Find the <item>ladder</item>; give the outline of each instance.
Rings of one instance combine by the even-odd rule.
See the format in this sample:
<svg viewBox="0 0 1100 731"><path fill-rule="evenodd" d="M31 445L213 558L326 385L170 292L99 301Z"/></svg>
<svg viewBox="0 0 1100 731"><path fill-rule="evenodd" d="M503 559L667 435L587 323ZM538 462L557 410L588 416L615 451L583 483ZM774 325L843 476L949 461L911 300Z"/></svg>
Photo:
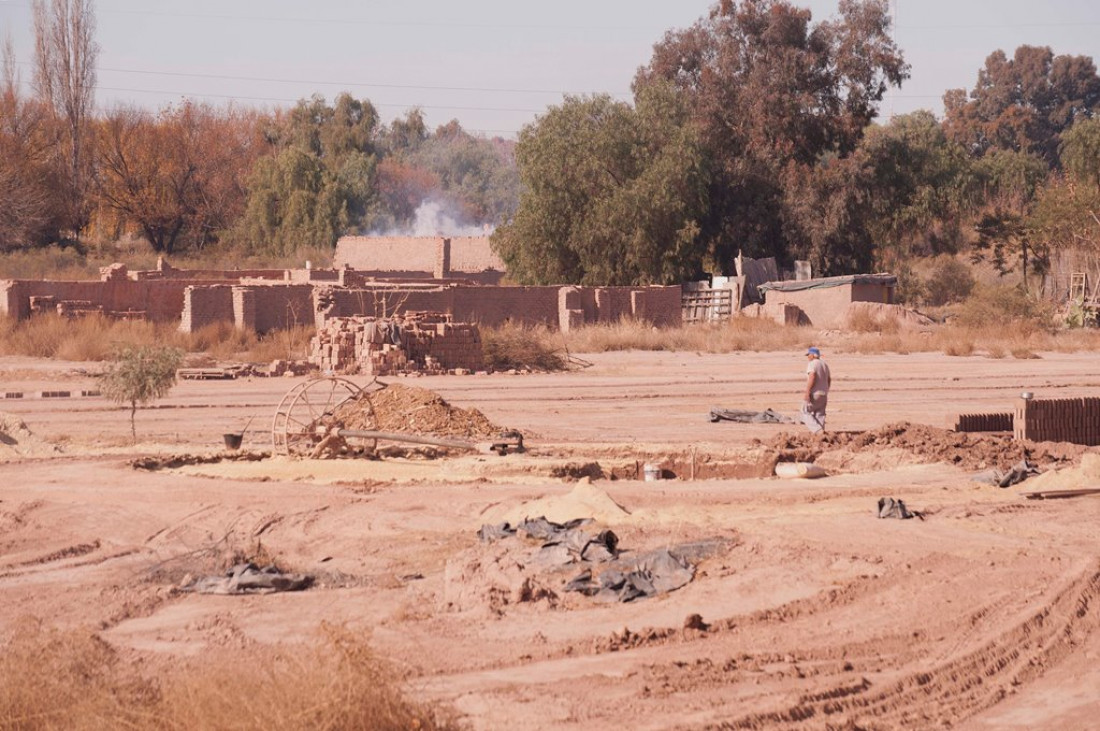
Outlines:
<svg viewBox="0 0 1100 731"><path fill-rule="evenodd" d="M1070 301L1084 303L1090 294L1088 290L1088 277L1086 272L1071 272L1069 295Z"/></svg>

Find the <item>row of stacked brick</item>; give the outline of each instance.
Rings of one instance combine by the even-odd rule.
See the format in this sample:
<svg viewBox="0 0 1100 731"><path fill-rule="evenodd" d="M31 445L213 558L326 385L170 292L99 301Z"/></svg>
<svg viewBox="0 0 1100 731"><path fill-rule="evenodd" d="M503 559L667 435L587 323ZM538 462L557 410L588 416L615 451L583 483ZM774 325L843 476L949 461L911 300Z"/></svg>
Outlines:
<svg viewBox="0 0 1100 731"><path fill-rule="evenodd" d="M469 323L455 323L449 314L409 312L398 318L379 318L363 316L339 317L328 320L311 341L310 361L324 370L346 374L393 375L413 373L428 375L474 372L483 369L484 363L480 333L476 325Z"/></svg>

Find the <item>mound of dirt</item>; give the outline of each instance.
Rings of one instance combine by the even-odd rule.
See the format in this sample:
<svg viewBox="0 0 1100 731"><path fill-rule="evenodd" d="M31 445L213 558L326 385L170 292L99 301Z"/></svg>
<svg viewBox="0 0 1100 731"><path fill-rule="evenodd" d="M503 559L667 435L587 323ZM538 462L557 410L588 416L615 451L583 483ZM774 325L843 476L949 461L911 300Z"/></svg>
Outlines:
<svg viewBox="0 0 1100 731"><path fill-rule="evenodd" d="M494 424L478 410L455 407L430 390L398 383L393 383L342 406L337 415L347 429L373 430L476 439L496 437L505 429ZM363 402L364 398L369 401L369 409Z"/></svg>
<svg viewBox="0 0 1100 731"><path fill-rule="evenodd" d="M1040 443L1020 442L1007 435L964 433L901 421L866 432L783 433L763 444L802 461L816 461L821 455L840 450L854 453L892 449L900 449L914 456L918 461L948 463L965 470L980 470L990 468L1007 468L1026 458L1041 469L1077 463L1087 447L1065 443Z"/></svg>
<svg viewBox="0 0 1100 731"><path fill-rule="evenodd" d="M848 305L845 315L845 322L847 329L853 329L857 330L869 323L881 328L892 326L902 329L926 329L936 325L933 320L919 312L896 304L887 304L871 302L853 302Z"/></svg>
<svg viewBox="0 0 1100 731"><path fill-rule="evenodd" d="M503 513L501 519L516 524L527 518L545 517L549 520L562 523L579 518L592 518L601 523L608 525L616 525L628 519L631 513L617 503L602 489L592 484L590 478L582 478L568 494L549 496L524 503Z"/></svg>
<svg viewBox="0 0 1100 731"><path fill-rule="evenodd" d="M20 418L8 413L0 412L0 460L24 457L41 457L59 454L61 450L51 443L36 436Z"/></svg>

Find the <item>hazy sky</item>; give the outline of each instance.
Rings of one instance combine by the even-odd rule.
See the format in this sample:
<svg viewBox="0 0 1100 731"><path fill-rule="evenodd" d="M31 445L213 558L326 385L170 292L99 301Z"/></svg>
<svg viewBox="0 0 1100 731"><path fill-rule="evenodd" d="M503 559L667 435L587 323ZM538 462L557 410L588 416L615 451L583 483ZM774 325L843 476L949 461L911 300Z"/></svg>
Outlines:
<svg viewBox="0 0 1100 731"><path fill-rule="evenodd" d="M156 0L95 0L100 51L96 100L102 108L125 102L156 109L186 97L222 104L232 101L249 106L288 106L317 92L330 100L342 90L372 101L386 120L419 105L432 128L456 117L467 130L510 137L567 93L606 92L628 101L631 79L667 29L688 27L713 5L709 0L567 0L536 4L504 0L439 1L379 0L191 0L185 3ZM891 0L897 15L896 39L912 67L912 78L881 105L883 118L923 108L942 114L941 94L948 88L972 88L987 55L998 48L1011 55L1019 44L1048 45L1057 53L1100 57L1100 2L1096 0ZM0 0L0 36L11 36L24 85L31 76L32 29L30 0ZM794 0L820 20L835 14L838 0Z"/></svg>

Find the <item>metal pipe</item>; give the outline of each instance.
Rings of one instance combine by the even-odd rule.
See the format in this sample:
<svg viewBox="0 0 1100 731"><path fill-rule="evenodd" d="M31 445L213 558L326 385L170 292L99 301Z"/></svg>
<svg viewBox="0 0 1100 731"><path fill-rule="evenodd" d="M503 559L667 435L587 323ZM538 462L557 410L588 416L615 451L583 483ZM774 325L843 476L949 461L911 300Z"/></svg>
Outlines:
<svg viewBox="0 0 1100 731"><path fill-rule="evenodd" d="M478 447L475 443L466 441L446 439L401 433L393 433L377 431L355 430L340 429L336 432L339 437L351 437L373 439L381 439L393 441L406 442L477 451Z"/></svg>

